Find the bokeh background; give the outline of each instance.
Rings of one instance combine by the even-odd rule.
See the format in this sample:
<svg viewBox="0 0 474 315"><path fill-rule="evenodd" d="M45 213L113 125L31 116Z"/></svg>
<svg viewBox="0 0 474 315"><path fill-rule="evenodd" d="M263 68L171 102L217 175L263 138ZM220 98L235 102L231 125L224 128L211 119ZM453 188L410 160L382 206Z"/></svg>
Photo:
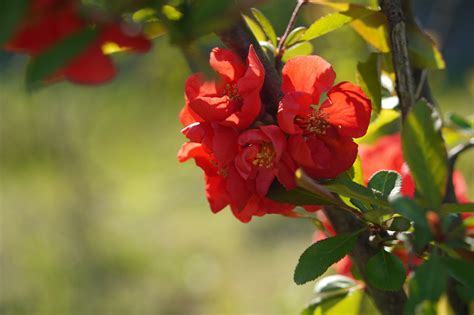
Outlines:
<svg viewBox="0 0 474 315"><path fill-rule="evenodd" d="M275 216L258 217L248 224L239 223L227 209L216 215L211 214L206 202L201 171L191 162L181 165L176 161L176 153L183 141L177 116L183 104L183 84L190 71L179 50L170 45L166 35L154 41L154 50L143 56L116 55L120 73L116 80L99 88L60 83L31 94L27 93L24 85L25 57L0 54L0 290L0 314L142 314L296 314L312 296L312 284L297 287L291 279L298 256L310 244L314 226L306 221ZM465 116L474 113L474 42L469 40L473 26L474 5L472 1L413 1L421 22L442 45L449 71L430 73L432 88L443 112L454 111ZM355 80L355 64L367 56L369 49L349 27L314 40L315 52L333 63L339 80ZM295 1L279 0L263 3L259 7L274 23L279 35L283 32ZM460 159L459 167L468 181L470 198L474 198L474 155L471 151ZM305 8L299 24L307 23L328 12L316 6ZM209 36L199 44L206 49L219 44L217 37Z"/></svg>

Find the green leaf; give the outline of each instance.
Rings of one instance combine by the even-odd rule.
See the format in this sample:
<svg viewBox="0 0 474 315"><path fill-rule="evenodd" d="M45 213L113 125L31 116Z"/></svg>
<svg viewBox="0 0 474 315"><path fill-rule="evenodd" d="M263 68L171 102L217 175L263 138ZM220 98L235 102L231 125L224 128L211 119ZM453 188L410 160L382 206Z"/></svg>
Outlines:
<svg viewBox="0 0 474 315"><path fill-rule="evenodd" d="M340 260L352 250L352 248L356 241L358 235L362 230L352 234L340 234L336 236L325 239L313 244L304 251L299 260L295 270L294 277L295 283L300 285L315 279L320 276L332 265Z"/></svg>
<svg viewBox="0 0 474 315"><path fill-rule="evenodd" d="M380 12L376 12L359 19L353 21L350 26L361 37L370 45L382 53L390 52L390 46L388 42L388 38L386 26L387 22L385 16Z"/></svg>
<svg viewBox="0 0 474 315"><path fill-rule="evenodd" d="M474 128L473 127L469 121L465 119L460 115L455 113L449 112L446 114L446 118L449 123L459 129L466 130L471 130Z"/></svg>
<svg viewBox="0 0 474 315"><path fill-rule="evenodd" d="M27 11L29 0L0 0L0 47L9 40L16 30L24 17Z"/></svg>
<svg viewBox="0 0 474 315"><path fill-rule="evenodd" d="M365 136L361 138L357 139L357 143L364 143L371 144L375 142L379 137L386 135L391 134L398 131L399 127L399 112L395 110L387 109L382 109L376 119L370 124L367 132Z"/></svg>
<svg viewBox="0 0 474 315"><path fill-rule="evenodd" d="M264 32L259 24L249 17L245 15L243 15L244 19L252 32L257 40L260 41L266 41L267 38Z"/></svg>
<svg viewBox="0 0 474 315"><path fill-rule="evenodd" d="M411 226L411 222L407 219L403 217L399 216L401 217L395 217L389 220L388 227L389 230L394 231L405 231L409 230Z"/></svg>
<svg viewBox="0 0 474 315"><path fill-rule="evenodd" d="M452 277L461 283L465 286L469 288L474 289L474 264L471 262L465 260L457 259L447 256L443 257L443 261L451 277Z"/></svg>
<svg viewBox="0 0 474 315"><path fill-rule="evenodd" d="M336 301L336 302L326 306L324 302L315 309L314 315L376 315L380 314L366 293L361 289L355 290L343 298Z"/></svg>
<svg viewBox="0 0 474 315"><path fill-rule="evenodd" d="M357 75L356 73L357 82L361 87L372 103L372 109L373 113L378 114L381 109L381 81L380 83L381 69L379 54L377 53L372 53L365 62L359 62L357 65Z"/></svg>
<svg viewBox="0 0 474 315"><path fill-rule="evenodd" d="M432 238L432 234L430 230L425 215L427 210L419 206L412 200L405 197L397 196L397 197L390 199L390 201L394 209L403 216L414 222L414 246L417 251L421 251Z"/></svg>
<svg viewBox="0 0 474 315"><path fill-rule="evenodd" d="M395 291L401 289L405 281L406 273L403 264L399 258L384 250L381 251L369 259L366 266L366 276L368 283L382 290Z"/></svg>
<svg viewBox="0 0 474 315"><path fill-rule="evenodd" d="M267 197L275 201L283 203L287 203L300 206L307 205L321 205L332 204L333 202L321 196L316 195L309 191L303 188L299 187L289 190L284 187L275 180L272 184L267 195Z"/></svg>
<svg viewBox="0 0 474 315"><path fill-rule="evenodd" d="M361 6L354 5L350 5L347 11L342 12L338 12L327 15L315 21L308 29L303 36L301 40L311 40L338 29L357 19L361 18L365 16L370 15L376 12L365 8Z"/></svg>
<svg viewBox="0 0 474 315"><path fill-rule="evenodd" d="M287 49L285 51L282 58L283 61L286 62L290 59L297 56L306 55L310 55L313 51L313 45L309 42L303 42L294 45Z"/></svg>
<svg viewBox="0 0 474 315"><path fill-rule="evenodd" d="M306 27L297 27L290 32L284 44L284 47L287 48L301 41L301 38L307 29Z"/></svg>
<svg viewBox="0 0 474 315"><path fill-rule="evenodd" d="M441 211L442 211L446 213L467 213L474 212L474 203L469 203L457 204L453 203L455 204L442 204L441 207Z"/></svg>
<svg viewBox="0 0 474 315"><path fill-rule="evenodd" d="M395 171L379 171L373 175L370 179L368 183L368 188L376 191L376 196L379 196L386 200L390 196L394 196L400 193L400 191L402 184L402 178L400 174Z"/></svg>
<svg viewBox="0 0 474 315"><path fill-rule="evenodd" d="M98 33L97 29L85 29L87 30L80 31L61 41L32 60L28 67L26 77L26 84L29 89L34 89L39 87L43 84L45 79L61 68L67 65L75 57L85 50L92 41L97 37Z"/></svg>
<svg viewBox="0 0 474 315"><path fill-rule="evenodd" d="M273 46L277 47L277 39L276 34L272 25L268 19L264 16L262 12L255 8L251 8L252 13L255 18L273 45Z"/></svg>
<svg viewBox="0 0 474 315"><path fill-rule="evenodd" d="M440 256L433 252L428 260L416 269L415 275L411 280L409 284L409 299L406 305L407 313L412 315L415 311L431 304L430 302L436 302L444 291L446 287L448 274L446 269Z"/></svg>
<svg viewBox="0 0 474 315"><path fill-rule="evenodd" d="M427 206L433 209L438 209L444 196L447 178L447 155L445 145L441 133L441 122L435 111L424 100L420 100L410 111L407 116L401 132L402 140L402 146L405 160L409 167L415 182L417 191L420 193Z"/></svg>
<svg viewBox="0 0 474 315"><path fill-rule="evenodd" d="M408 48L410 60L414 65L420 68L429 69L445 69L445 63L443 57L441 53L437 48L433 40L416 26L410 26L410 24L407 28L407 32Z"/></svg>

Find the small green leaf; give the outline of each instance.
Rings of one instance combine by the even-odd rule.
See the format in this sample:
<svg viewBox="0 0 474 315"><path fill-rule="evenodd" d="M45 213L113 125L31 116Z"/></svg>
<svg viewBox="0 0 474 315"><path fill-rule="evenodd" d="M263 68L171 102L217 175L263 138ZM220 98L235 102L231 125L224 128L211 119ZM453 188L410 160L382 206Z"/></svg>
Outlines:
<svg viewBox="0 0 474 315"><path fill-rule="evenodd" d="M27 11L29 0L0 0L0 47L9 40L16 30L21 22Z"/></svg>
<svg viewBox="0 0 474 315"><path fill-rule="evenodd" d="M260 41L266 41L267 38L264 32L259 24L249 17L245 15L243 15L244 19L252 32L257 40Z"/></svg>
<svg viewBox="0 0 474 315"><path fill-rule="evenodd" d="M471 130L474 128L473 127L469 121L465 119L460 115L455 113L449 112L446 115L447 120L449 123L457 128L464 130Z"/></svg>
<svg viewBox="0 0 474 315"><path fill-rule="evenodd" d="M56 71L63 67L75 57L86 49L89 44L98 36L98 29L85 29L87 30L80 31L61 41L32 60L28 67L26 77L26 84L29 89L34 89L41 86L46 78L51 75Z"/></svg>
<svg viewBox="0 0 474 315"><path fill-rule="evenodd" d="M405 307L408 314L413 314L417 310L422 308L422 305L428 305L432 302L436 302L444 291L447 283L447 271L440 256L435 253L430 255L430 259L416 269L415 275L411 280L409 284L409 299Z"/></svg>
<svg viewBox="0 0 474 315"><path fill-rule="evenodd" d="M387 22L385 16L380 12L378 11L374 13L353 21L350 25L352 29L370 45L382 53L390 52L390 46L388 42L388 38L386 26Z"/></svg>
<svg viewBox="0 0 474 315"><path fill-rule="evenodd" d="M313 51L313 45L309 42L303 42L294 45L287 49L285 51L282 58L283 62L287 62L290 59L297 56L306 55L310 55Z"/></svg>
<svg viewBox="0 0 474 315"><path fill-rule="evenodd" d="M474 264L471 262L465 260L457 259L447 256L443 257L443 261L451 277L452 277L461 283L465 286L469 288L474 289Z"/></svg>
<svg viewBox="0 0 474 315"><path fill-rule="evenodd" d="M332 265L340 260L351 251L357 239L358 234L363 231L359 231L352 234L340 234L336 236L325 239L313 244L304 251L299 260L294 273L294 280L296 284L302 284L315 279L320 276Z"/></svg>
<svg viewBox="0 0 474 315"><path fill-rule="evenodd" d="M445 63L443 57L441 53L437 48L433 40L416 26L408 26L407 29L408 45L409 43L408 49L411 62L416 66L420 68L435 69L445 69Z"/></svg>
<svg viewBox="0 0 474 315"><path fill-rule="evenodd" d="M380 112L381 108L381 81L380 83L381 69L379 54L377 53L372 53L365 62L359 62L357 65L357 76L356 74L357 81L367 96L368 96L372 103L372 111L377 114Z"/></svg>
<svg viewBox="0 0 474 315"><path fill-rule="evenodd" d="M301 41L301 38L307 29L306 27L297 27L290 32L284 44L284 47L287 48Z"/></svg>
<svg viewBox="0 0 474 315"><path fill-rule="evenodd" d="M321 36L338 29L357 19L367 16L376 12L365 8L361 6L351 5L347 11L342 12L338 12L327 15L315 21L302 36L302 40L311 40Z"/></svg>
<svg viewBox="0 0 474 315"><path fill-rule="evenodd" d="M395 291L401 289L405 281L406 273L403 264L399 258L384 250L381 251L369 259L366 266L366 276L368 283L382 290Z"/></svg>
<svg viewBox="0 0 474 315"><path fill-rule="evenodd" d="M283 203L287 203L300 206L307 205L318 205L333 204L330 200L325 199L321 196L318 196L303 188L299 187L289 190L285 188L275 180L272 184L267 195L267 197L275 201Z"/></svg>
<svg viewBox="0 0 474 315"><path fill-rule="evenodd" d="M368 187L376 192L376 196L379 196L386 200L390 196L394 196L400 193L400 191L402 184L402 178L400 174L395 171L379 171L373 175L370 179L368 183Z"/></svg>
<svg viewBox="0 0 474 315"><path fill-rule="evenodd" d="M405 197L398 196L389 200L395 210L403 216L410 220L414 222L414 243L416 251L421 251L432 238L432 234L430 230L425 215L427 210L419 206L412 200Z"/></svg>
<svg viewBox="0 0 474 315"><path fill-rule="evenodd" d="M371 144L381 137L398 131L399 127L399 112L395 110L387 109L382 109L376 119L371 123L365 136L361 138L357 139L357 143L364 143Z"/></svg>
<svg viewBox="0 0 474 315"><path fill-rule="evenodd" d="M399 216L400 217L395 217L389 220L388 225L388 230L395 231L405 231L409 230L411 226L411 222L407 219L403 217Z"/></svg>
<svg viewBox="0 0 474 315"><path fill-rule="evenodd" d="M255 8L251 8L252 13L255 18L273 45L273 46L277 47L277 39L276 34L272 25L268 19L266 18L262 12Z"/></svg>
<svg viewBox="0 0 474 315"><path fill-rule="evenodd" d="M445 212L446 213L467 213L474 212L474 203L464 203L462 204L442 204L441 207L441 211Z"/></svg>
<svg viewBox="0 0 474 315"><path fill-rule="evenodd" d="M441 133L441 121L434 110L424 100L420 100L410 111L407 116L401 132L402 140L402 146L405 160L409 167L415 182L417 191L420 193L427 206L433 209L438 209L444 196L447 178L447 155L445 145Z"/></svg>

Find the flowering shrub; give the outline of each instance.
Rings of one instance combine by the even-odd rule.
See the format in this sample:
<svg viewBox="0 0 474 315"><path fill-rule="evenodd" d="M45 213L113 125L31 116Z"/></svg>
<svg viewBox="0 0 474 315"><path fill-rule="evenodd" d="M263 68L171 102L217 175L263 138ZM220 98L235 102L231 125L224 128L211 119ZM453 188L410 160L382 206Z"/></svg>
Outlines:
<svg viewBox="0 0 474 315"><path fill-rule="evenodd" d="M178 154L178 160L185 161L192 157L205 173L207 198L214 213L229 205L234 215L243 222L248 222L252 217L272 213L291 215L295 205L278 203L266 197L273 180L277 181L289 191L296 187L294 175L296 169L301 168L315 178L333 178L351 167L357 155L357 145L351 138L363 136L367 130L371 111L370 101L359 87L345 81L333 87L336 74L329 63L317 56L296 57L288 61L283 68L282 91L284 95L280 103L277 117L273 117L273 123L268 122L269 113L262 112L260 93L263 84L264 68L250 45L246 66L241 63L238 56L226 49L214 48L210 56L210 64L221 78L220 82L205 82L202 74L192 74L186 82L185 95L186 103L179 118L185 127L182 132L190 141L184 144ZM318 106L321 94L327 92L328 99Z"/></svg>

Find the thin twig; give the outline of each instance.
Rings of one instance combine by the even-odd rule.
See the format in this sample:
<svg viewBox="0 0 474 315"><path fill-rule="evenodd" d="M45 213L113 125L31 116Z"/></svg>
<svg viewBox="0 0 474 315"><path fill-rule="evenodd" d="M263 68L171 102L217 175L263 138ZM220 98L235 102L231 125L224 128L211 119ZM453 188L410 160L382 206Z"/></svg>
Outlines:
<svg viewBox="0 0 474 315"><path fill-rule="evenodd" d="M284 51L284 44L287 39L288 36L292 30L296 22L297 17L303 5L309 1L307 0L297 0L297 3L290 19L287 26L285 31L279 40L278 45L276 49L276 53L275 60L276 69L279 70L281 69L281 61Z"/></svg>
<svg viewBox="0 0 474 315"><path fill-rule="evenodd" d="M456 203L457 201L453 179L453 175L456 162L459 156L464 152L469 149L474 147L474 138L471 138L468 142L458 145L451 149L448 154L448 172L445 196L443 202L448 203Z"/></svg>

